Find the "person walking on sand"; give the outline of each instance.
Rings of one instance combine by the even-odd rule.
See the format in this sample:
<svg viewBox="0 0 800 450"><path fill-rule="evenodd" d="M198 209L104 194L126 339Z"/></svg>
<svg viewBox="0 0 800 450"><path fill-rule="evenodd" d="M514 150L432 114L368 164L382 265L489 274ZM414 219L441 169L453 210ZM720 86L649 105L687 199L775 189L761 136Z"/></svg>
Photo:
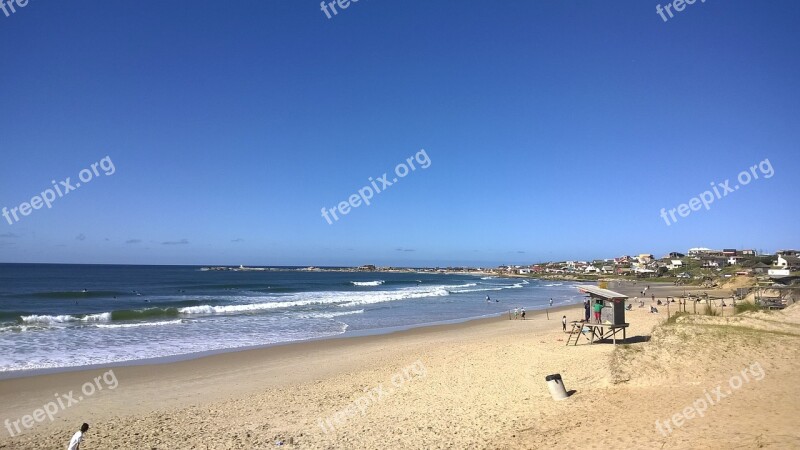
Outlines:
<svg viewBox="0 0 800 450"><path fill-rule="evenodd" d="M563 315L562 318L562 331L565 332L566 332L567 319L565 315Z"/></svg>
<svg viewBox="0 0 800 450"><path fill-rule="evenodd" d="M82 441L84 434L88 431L89 427L88 423L83 423L79 431L74 434L69 443L67 450L80 450L80 445Z"/></svg>
<svg viewBox="0 0 800 450"><path fill-rule="evenodd" d="M521 308L521 317L524 321L526 317L526 313L524 308Z"/></svg>

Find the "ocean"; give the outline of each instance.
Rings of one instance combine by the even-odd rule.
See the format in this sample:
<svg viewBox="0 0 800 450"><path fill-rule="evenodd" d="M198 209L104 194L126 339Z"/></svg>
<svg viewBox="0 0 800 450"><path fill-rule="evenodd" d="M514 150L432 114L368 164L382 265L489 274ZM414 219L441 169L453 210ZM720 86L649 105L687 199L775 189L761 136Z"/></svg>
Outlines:
<svg viewBox="0 0 800 450"><path fill-rule="evenodd" d="M582 302L576 283L466 275L423 273L317 272L288 269L261 271L213 271L194 266L135 266L29 264L0 264L0 375L13 376L33 370L60 369L165 358L190 357L201 354L312 339L385 332L430 324L452 322L502 314L513 308L546 309L552 297L555 306Z"/></svg>

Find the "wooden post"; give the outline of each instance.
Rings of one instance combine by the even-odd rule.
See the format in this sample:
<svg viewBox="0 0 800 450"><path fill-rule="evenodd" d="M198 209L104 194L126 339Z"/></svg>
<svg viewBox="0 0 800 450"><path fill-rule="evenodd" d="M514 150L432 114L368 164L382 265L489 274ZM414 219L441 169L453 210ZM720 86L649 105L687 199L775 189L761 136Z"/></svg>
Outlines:
<svg viewBox="0 0 800 450"><path fill-rule="evenodd" d="M549 309L546 309L546 312L547 320L549 320Z"/></svg>

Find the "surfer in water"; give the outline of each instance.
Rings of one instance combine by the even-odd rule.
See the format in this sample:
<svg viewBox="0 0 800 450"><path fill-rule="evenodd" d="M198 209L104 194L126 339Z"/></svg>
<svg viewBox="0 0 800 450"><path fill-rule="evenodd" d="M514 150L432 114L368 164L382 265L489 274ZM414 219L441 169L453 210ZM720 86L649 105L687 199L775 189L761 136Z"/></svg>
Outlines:
<svg viewBox="0 0 800 450"><path fill-rule="evenodd" d="M491 300L489 295L487 295L486 298L486 302L489 303L490 303Z"/></svg>

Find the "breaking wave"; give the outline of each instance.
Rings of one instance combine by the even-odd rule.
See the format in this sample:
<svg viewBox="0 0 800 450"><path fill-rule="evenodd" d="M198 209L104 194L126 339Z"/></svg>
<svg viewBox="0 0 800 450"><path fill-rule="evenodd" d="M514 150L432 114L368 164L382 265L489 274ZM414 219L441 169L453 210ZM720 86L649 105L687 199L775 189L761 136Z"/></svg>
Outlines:
<svg viewBox="0 0 800 450"><path fill-rule="evenodd" d="M355 281L351 281L351 283L355 286L379 286L384 284L386 282L383 280L377 280L375 281L367 281L363 282Z"/></svg>

